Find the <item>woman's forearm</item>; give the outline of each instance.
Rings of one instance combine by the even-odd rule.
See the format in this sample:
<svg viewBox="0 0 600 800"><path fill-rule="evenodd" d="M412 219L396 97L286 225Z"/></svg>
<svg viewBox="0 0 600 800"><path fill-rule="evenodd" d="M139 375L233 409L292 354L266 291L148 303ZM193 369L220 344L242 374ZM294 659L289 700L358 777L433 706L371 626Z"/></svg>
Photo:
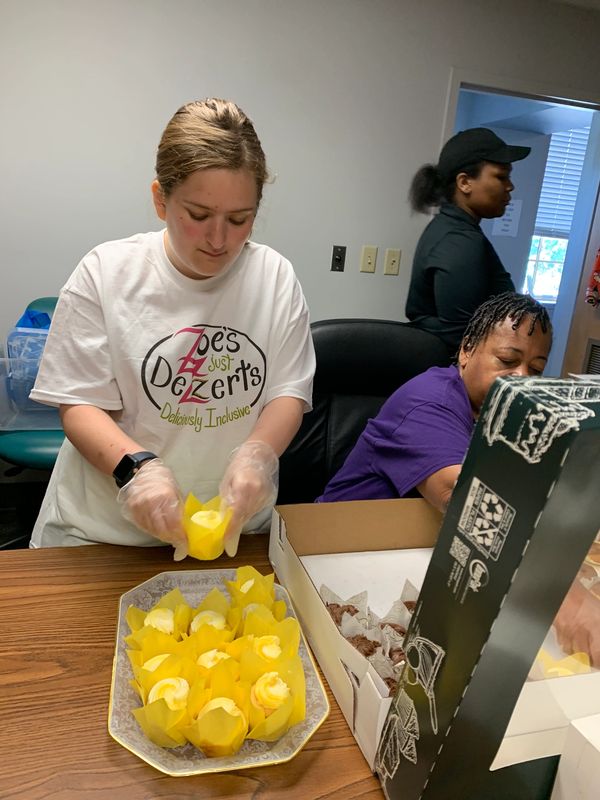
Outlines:
<svg viewBox="0 0 600 800"><path fill-rule="evenodd" d="M248 439L263 441L270 445L279 458L292 440L299 428L302 420L304 408L304 402L298 398L290 397L281 397L275 399L266 405Z"/></svg>
<svg viewBox="0 0 600 800"><path fill-rule="evenodd" d="M141 451L145 448L128 436L116 423L107 412L94 406L84 405L60 405L60 412L61 420L66 435L71 442L89 463L105 474L110 475L125 454Z"/></svg>
<svg viewBox="0 0 600 800"><path fill-rule="evenodd" d="M443 513L445 513L461 469L461 465L451 465L433 473L416 487L420 494L433 506Z"/></svg>

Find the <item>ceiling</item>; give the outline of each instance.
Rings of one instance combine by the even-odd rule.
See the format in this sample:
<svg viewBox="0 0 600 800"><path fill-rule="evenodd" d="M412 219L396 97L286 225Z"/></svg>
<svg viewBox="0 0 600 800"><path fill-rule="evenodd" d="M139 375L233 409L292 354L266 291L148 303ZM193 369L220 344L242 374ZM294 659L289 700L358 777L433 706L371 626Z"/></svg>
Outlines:
<svg viewBox="0 0 600 800"><path fill-rule="evenodd" d="M472 124L526 131L536 133L547 134L590 126L593 115L598 112L583 108L545 101L462 88L460 89L459 106L461 116L460 127L464 129ZM597 1L600 10L600 0Z"/></svg>

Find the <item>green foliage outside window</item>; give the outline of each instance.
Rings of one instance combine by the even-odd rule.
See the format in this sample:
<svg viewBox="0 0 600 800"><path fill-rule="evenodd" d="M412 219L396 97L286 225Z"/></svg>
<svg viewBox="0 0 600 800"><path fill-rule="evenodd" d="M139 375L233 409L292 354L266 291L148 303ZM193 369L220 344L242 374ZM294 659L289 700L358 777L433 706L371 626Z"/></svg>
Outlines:
<svg viewBox="0 0 600 800"><path fill-rule="evenodd" d="M568 242L567 238L534 235L532 238L526 274L522 290L540 301L554 303L557 299Z"/></svg>

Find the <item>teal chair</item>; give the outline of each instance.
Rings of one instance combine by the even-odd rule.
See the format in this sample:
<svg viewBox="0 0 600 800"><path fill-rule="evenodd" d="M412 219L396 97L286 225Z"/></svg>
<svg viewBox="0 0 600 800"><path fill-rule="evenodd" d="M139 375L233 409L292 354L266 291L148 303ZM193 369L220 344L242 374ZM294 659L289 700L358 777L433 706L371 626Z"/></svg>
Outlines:
<svg viewBox="0 0 600 800"><path fill-rule="evenodd" d="M24 469L52 470L60 448L64 440L64 434L62 430L28 430L26 431L10 431L0 432L0 458L12 465Z"/></svg>
<svg viewBox="0 0 600 800"><path fill-rule="evenodd" d="M0 550L4 547L26 546L31 532L31 527L37 514L50 473L53 468L60 448L64 440L63 429L26 429L0 431L0 459L12 466L4 470L4 475L8 482L2 482L3 494L0 498L0 505L15 508L17 523L5 531L0 530ZM57 301L57 297L42 297L31 302L27 308L30 311L46 312L51 318ZM33 476L21 475L26 470L38 470L38 475Z"/></svg>

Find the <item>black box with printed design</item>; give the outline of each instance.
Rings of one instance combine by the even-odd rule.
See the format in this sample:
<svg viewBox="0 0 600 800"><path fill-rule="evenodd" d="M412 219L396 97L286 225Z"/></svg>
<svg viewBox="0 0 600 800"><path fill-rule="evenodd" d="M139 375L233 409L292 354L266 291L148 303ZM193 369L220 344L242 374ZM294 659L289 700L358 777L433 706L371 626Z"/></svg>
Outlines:
<svg viewBox="0 0 600 800"><path fill-rule="evenodd" d="M507 378L497 380L488 394L441 530L405 642L407 664L381 736L376 767L386 796L395 800L477 800L493 796L494 774L489 771L532 663L600 525L600 381ZM523 800L533 796L526 785L513 785L509 796Z"/></svg>

